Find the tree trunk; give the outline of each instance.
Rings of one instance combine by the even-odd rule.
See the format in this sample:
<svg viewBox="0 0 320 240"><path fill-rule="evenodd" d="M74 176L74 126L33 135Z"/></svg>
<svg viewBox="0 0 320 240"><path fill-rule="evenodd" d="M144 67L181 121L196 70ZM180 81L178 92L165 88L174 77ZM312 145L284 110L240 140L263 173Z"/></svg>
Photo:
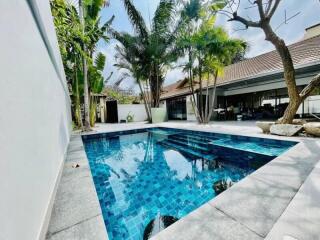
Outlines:
<svg viewBox="0 0 320 240"><path fill-rule="evenodd" d="M209 123L210 119L208 118L209 114L208 107L209 109L209 84L210 78L210 74L208 71L208 75L206 89L206 97L205 108L204 119L204 123L207 124Z"/></svg>
<svg viewBox="0 0 320 240"><path fill-rule="evenodd" d="M217 70L214 74L214 82L213 91L211 103L209 106L208 121L209 122L213 113L215 101L216 93L217 81L217 77L218 75Z"/></svg>
<svg viewBox="0 0 320 240"><path fill-rule="evenodd" d="M85 131L89 131L90 129L90 112L89 99L88 80L88 70L86 58L84 56L82 57L83 63L83 68L84 88L84 129ZM85 28L84 16L83 9L83 0L79 0L79 15L82 26L82 30L84 34ZM86 52L86 47L84 43L83 46L83 51Z"/></svg>
<svg viewBox="0 0 320 240"><path fill-rule="evenodd" d="M83 128L82 118L81 114L80 99L79 86L77 72L76 60L75 58L75 63L73 68L74 72L75 80L75 114L76 125L81 129Z"/></svg>
<svg viewBox="0 0 320 240"><path fill-rule="evenodd" d="M203 123L204 118L203 103L202 82L202 66L201 57L199 57L199 74L198 72L199 76L199 108L201 123Z"/></svg>
<svg viewBox="0 0 320 240"><path fill-rule="evenodd" d="M145 94L145 93L142 88L141 84L140 79L137 79L137 80L141 94L143 98L145 108L147 115L148 121L151 122L151 111L148 110L150 110L149 107Z"/></svg>
<svg viewBox="0 0 320 240"><path fill-rule="evenodd" d="M292 122L297 111L301 103L301 100L295 101L290 100L289 104L284 113L283 117L279 119L279 123L283 124L292 123Z"/></svg>
<svg viewBox="0 0 320 240"><path fill-rule="evenodd" d="M284 72L284 79L286 83L288 91L290 102L287 108L283 117L280 121L280 123L291 123L298 108L301 103L301 99L296 85L295 76L295 71L292 59L290 52L283 39L279 38L272 29L269 22L262 22L261 27L266 35L266 40L272 43L275 47L281 58L283 66Z"/></svg>
<svg viewBox="0 0 320 240"><path fill-rule="evenodd" d="M195 98L195 94L194 85L192 69L192 60L191 51L189 48L189 87L191 91L191 98L190 98L192 106L193 109L198 123L201 123L201 121L197 105Z"/></svg>
<svg viewBox="0 0 320 240"><path fill-rule="evenodd" d="M198 122L199 123L203 122L202 121L198 106L195 95L196 95L194 88L194 81L193 76L192 69L190 69L190 81L191 97L191 102L193 107L194 113L195 111L196 118Z"/></svg>

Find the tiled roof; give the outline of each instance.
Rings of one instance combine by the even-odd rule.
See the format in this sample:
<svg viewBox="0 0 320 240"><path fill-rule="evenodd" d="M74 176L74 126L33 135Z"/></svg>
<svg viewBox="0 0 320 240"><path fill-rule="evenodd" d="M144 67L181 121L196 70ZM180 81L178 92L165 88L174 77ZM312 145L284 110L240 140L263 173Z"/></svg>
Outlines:
<svg viewBox="0 0 320 240"><path fill-rule="evenodd" d="M283 71L282 63L279 54L274 50L272 51L225 67L223 76L218 78L217 83L219 85L227 84L232 82L237 81L245 80L253 78L258 75L269 74L273 73L275 71ZM289 48L293 61L295 68L305 64L319 63L320 59L320 35L309 39L300 41L289 46ZM166 98L186 94L189 92L189 87L179 87L179 82L182 83L179 80L178 82L164 87L163 93L160 98Z"/></svg>

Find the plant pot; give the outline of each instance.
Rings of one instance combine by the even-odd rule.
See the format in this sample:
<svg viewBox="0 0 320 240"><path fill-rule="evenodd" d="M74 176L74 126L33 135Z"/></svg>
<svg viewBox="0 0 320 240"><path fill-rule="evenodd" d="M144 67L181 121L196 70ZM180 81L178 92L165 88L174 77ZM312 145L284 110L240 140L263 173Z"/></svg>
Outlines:
<svg viewBox="0 0 320 240"><path fill-rule="evenodd" d="M164 108L151 108L152 122L153 123L158 123L165 122L167 118L167 116L166 109Z"/></svg>
<svg viewBox="0 0 320 240"><path fill-rule="evenodd" d="M270 130L271 126L275 124L275 122L259 121L257 121L256 124L256 126L260 128L261 130L262 128L263 133L270 133Z"/></svg>

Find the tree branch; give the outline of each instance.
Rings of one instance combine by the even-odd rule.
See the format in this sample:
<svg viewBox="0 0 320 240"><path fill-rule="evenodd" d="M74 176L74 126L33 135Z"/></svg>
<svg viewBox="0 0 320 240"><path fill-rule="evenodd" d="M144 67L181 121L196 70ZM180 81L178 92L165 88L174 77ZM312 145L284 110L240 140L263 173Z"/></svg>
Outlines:
<svg viewBox="0 0 320 240"><path fill-rule="evenodd" d="M270 20L274 14L281 0L275 0L275 2L273 6L270 11L271 12L267 15L267 19L269 19ZM272 4L272 1L269 3Z"/></svg>
<svg viewBox="0 0 320 240"><path fill-rule="evenodd" d="M272 4L274 0L269 0L269 1L266 7L265 14L268 15L271 8Z"/></svg>
<svg viewBox="0 0 320 240"><path fill-rule="evenodd" d="M299 95L300 95L301 99L303 100L310 95L310 94L316 87L320 86L320 74L319 74L314 77L313 78L307 86L301 91Z"/></svg>
<svg viewBox="0 0 320 240"><path fill-rule="evenodd" d="M259 12L260 18L262 20L266 19L264 18L266 17L264 12L262 0L257 0L253 3L257 4Z"/></svg>
<svg viewBox="0 0 320 240"><path fill-rule="evenodd" d="M261 27L261 21L257 22L251 21L246 19L242 17L237 15L237 12L235 12L231 15L234 15L227 21L236 21L240 22L246 26L247 28L250 27Z"/></svg>

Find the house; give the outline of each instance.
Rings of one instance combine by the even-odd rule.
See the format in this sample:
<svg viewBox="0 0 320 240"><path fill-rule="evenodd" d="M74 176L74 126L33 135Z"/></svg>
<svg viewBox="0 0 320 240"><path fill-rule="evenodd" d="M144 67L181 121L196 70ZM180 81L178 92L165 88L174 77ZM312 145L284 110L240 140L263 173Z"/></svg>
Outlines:
<svg viewBox="0 0 320 240"><path fill-rule="evenodd" d="M287 90L283 77L283 69L281 60L276 50L270 52L227 66L224 70L224 75L217 78L217 87L215 105L214 104L215 111L214 118L231 119L235 119L237 115L241 115L242 118L247 119L278 118L282 115L289 101ZM305 37L302 40L289 46L296 71L296 81L299 89L304 88L311 80L314 76L320 72L320 23L306 29ZM190 89L187 78L165 87L161 96L161 102L167 109L169 120L194 120L195 116L193 110L190 99ZM320 113L320 89L318 88L301 105L297 113L301 116L306 116L313 113ZM212 97L213 89L213 84L209 84L209 98ZM232 114L228 114L228 109L232 110ZM204 98L207 94L203 92ZM199 100L199 93L196 99Z"/></svg>

